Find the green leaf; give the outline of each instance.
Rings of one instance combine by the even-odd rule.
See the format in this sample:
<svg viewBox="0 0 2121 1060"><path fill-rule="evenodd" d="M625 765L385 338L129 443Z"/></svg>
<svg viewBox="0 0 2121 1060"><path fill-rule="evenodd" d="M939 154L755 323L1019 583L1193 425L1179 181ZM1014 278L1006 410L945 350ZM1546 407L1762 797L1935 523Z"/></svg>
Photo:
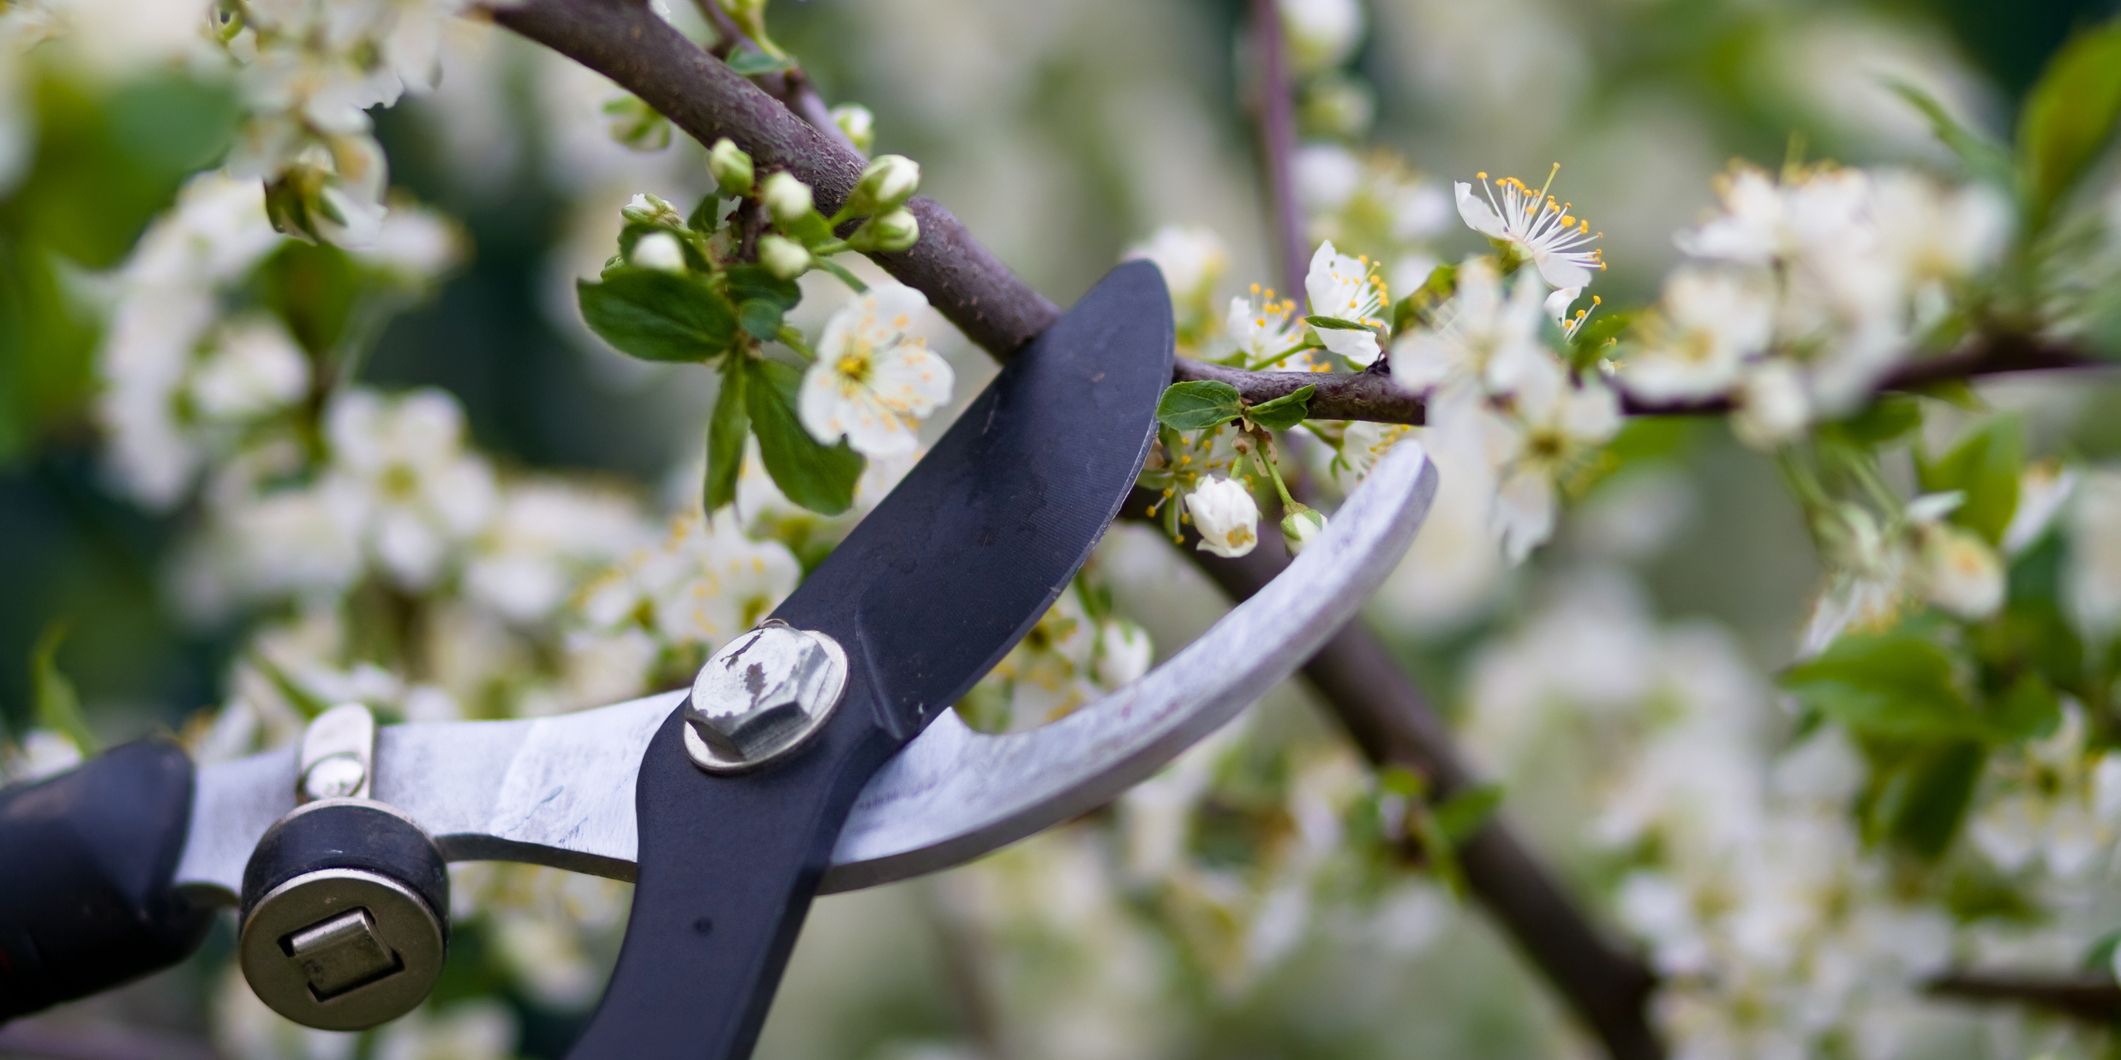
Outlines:
<svg viewBox="0 0 2121 1060"><path fill-rule="evenodd" d="M796 410L802 375L801 369L776 361L746 360L748 378L744 384L746 406L761 447L762 460L773 481L793 503L828 516L846 511L851 505L856 484L865 461L843 442L828 446L815 439L801 424Z"/></svg>
<svg viewBox="0 0 2121 1060"><path fill-rule="evenodd" d="M1417 324L1427 324L1429 310L1446 300L1455 292L1457 268L1456 264L1444 264L1433 268L1421 286L1394 304L1391 316L1392 332L1397 334Z"/></svg>
<svg viewBox="0 0 2121 1060"><path fill-rule="evenodd" d="M778 335L786 312L800 302L802 292L794 282L778 278L759 264L736 265L727 270L728 298L737 304L739 322L746 332L760 341L771 341Z"/></svg>
<svg viewBox="0 0 2121 1060"><path fill-rule="evenodd" d="M1158 403L1157 420L1175 430L1186 431L1206 429L1232 421L1245 413L1239 390L1226 383L1208 380L1193 380L1173 384L1165 390Z"/></svg>
<svg viewBox="0 0 2121 1060"><path fill-rule="evenodd" d="M1591 315L1569 340L1572 351L1580 355L1586 362L1621 336L1635 323L1636 314L1624 311L1610 310Z"/></svg>
<svg viewBox="0 0 2121 1060"><path fill-rule="evenodd" d="M63 735L85 754L93 753L100 744L88 725L74 685L57 666L56 655L67 634L65 623L55 623L45 628L32 648L31 661L34 717L38 725Z"/></svg>
<svg viewBox="0 0 2121 1060"><path fill-rule="evenodd" d="M2033 230L2043 228L2048 218L2110 145L2121 122L2121 23L2111 23L2077 36L2064 46L2028 94L2020 122L2019 157Z"/></svg>
<svg viewBox="0 0 2121 1060"><path fill-rule="evenodd" d="M708 459L703 488L703 508L709 516L734 500L746 442L750 429L750 417L745 398L746 383L751 374L744 368L746 358L738 357L726 362L721 375L721 384L708 430Z"/></svg>
<svg viewBox="0 0 2121 1060"><path fill-rule="evenodd" d="M1308 403L1316 391L1316 385L1306 385L1285 395L1248 406L1244 409L1244 417L1262 428L1279 431L1291 428L1304 421L1309 416Z"/></svg>
<svg viewBox="0 0 2121 1060"><path fill-rule="evenodd" d="M1946 109L1940 101L1912 83L1894 78L1885 78L1885 85L1924 116L1937 139L1960 160L1971 176L2007 184L2011 177L2011 160L2009 150L1988 136L1968 128Z"/></svg>
<svg viewBox="0 0 2121 1060"><path fill-rule="evenodd" d="M727 351L735 340L736 316L728 300L696 277L658 270L623 266L606 271L601 282L577 281L578 297L584 320L597 335L622 352L641 359L662 362L704 362Z"/></svg>
<svg viewBox="0 0 2121 1060"><path fill-rule="evenodd" d="M1819 656L1785 671L1780 682L1807 706L1855 731L1880 736L1925 739L1991 738L1995 734L1974 709L1956 680L1952 656L1938 645L1904 629L1884 633L1844 635Z"/></svg>
<svg viewBox="0 0 2121 1060"><path fill-rule="evenodd" d="M1946 852L1964 822L1987 760L1986 748L1976 742L1955 742L1923 748L1907 757L1886 778L1869 810L1873 827L1895 843L1923 857L1934 860Z"/></svg>
<svg viewBox="0 0 2121 1060"><path fill-rule="evenodd" d="M1964 502L1950 514L1951 521L1974 532L1992 544L1999 544L2016 510L2025 456L2024 424L2016 416L1994 417L1935 460L1918 453L1916 463L1919 484L1925 492L1959 491L1964 495Z"/></svg>
<svg viewBox="0 0 2121 1060"><path fill-rule="evenodd" d="M2019 676L1992 706L1996 729L2017 741L2028 741L2050 735L2061 722L2062 712L2060 698L2055 689L2035 674L2027 673Z"/></svg>
<svg viewBox="0 0 2121 1060"><path fill-rule="evenodd" d="M729 68L742 76L751 77L787 72L791 67L790 62L784 58L777 58L760 51L747 49L731 55L726 61Z"/></svg>
<svg viewBox="0 0 2121 1060"><path fill-rule="evenodd" d="M1500 784L1481 784L1459 791L1435 806L1432 812L1439 831L1455 845L1462 844L1479 831L1492 817L1503 801L1505 790Z"/></svg>
<svg viewBox="0 0 2121 1060"><path fill-rule="evenodd" d="M1368 325L1358 322L1336 317L1316 315L1311 315L1304 318L1305 323L1315 328L1330 330L1367 331L1374 330Z"/></svg>
<svg viewBox="0 0 2121 1060"><path fill-rule="evenodd" d="M1923 415L1919 400L1904 394L1885 395L1846 419L1823 426L1821 432L1849 444L1865 448L1887 445L1906 437L1922 425Z"/></svg>
<svg viewBox="0 0 2121 1060"><path fill-rule="evenodd" d="M719 225L724 200L718 192L708 192L696 205L686 219L686 225L698 233L711 234Z"/></svg>

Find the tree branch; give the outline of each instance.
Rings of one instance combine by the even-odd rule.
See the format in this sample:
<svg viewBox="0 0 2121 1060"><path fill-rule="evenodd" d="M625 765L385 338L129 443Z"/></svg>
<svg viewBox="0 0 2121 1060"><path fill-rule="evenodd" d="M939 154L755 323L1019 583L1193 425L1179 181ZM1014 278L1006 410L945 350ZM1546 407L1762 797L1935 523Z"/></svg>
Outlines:
<svg viewBox="0 0 2121 1060"><path fill-rule="evenodd" d="M864 168L862 156L793 115L778 101L696 45L644 3L633 0L524 0L487 10L497 23L594 69L649 104L703 144L727 137L749 152L762 170L787 170L812 187L819 207L829 214L842 204ZM925 197L907 203L920 225L920 240L906 252L873 256L895 278L918 290L974 343L1006 359L1059 318L1057 307L1014 275L949 212Z"/></svg>
<svg viewBox="0 0 2121 1060"><path fill-rule="evenodd" d="M1270 400L1309 384L1318 387L1308 406L1313 418L1421 424L1425 415L1424 401L1379 373L1320 373L1289 371L1253 371L1192 360L1180 360L1175 373L1177 378L1222 381L1236 388L1247 404ZM1982 338L1956 352L1907 361L1879 383L1879 392L1906 392L1949 382L2002 374L2104 367L2121 369L2121 362L2095 357L2074 346L2028 336L2005 334ZM1734 411L1735 403L1728 396L1686 401L1654 401L1622 393L1622 409L1631 416L1714 415Z"/></svg>
<svg viewBox="0 0 2121 1060"><path fill-rule="evenodd" d="M2121 986L2108 974L2062 975L2038 972L1954 970L1931 980L1924 988L1932 996L1964 1001L2024 1005L2043 1009L2089 1023L2111 1025L2121 1022Z"/></svg>

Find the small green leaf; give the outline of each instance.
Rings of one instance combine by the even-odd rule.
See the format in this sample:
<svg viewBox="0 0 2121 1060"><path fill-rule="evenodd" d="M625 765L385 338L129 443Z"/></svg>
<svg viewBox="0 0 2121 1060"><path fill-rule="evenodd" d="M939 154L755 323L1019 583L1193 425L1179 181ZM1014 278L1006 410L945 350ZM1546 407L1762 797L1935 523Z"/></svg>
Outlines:
<svg viewBox="0 0 2121 1060"><path fill-rule="evenodd" d="M1457 792L1437 805L1432 810L1438 829L1455 845L1462 844L1479 831L1492 817L1503 801L1505 790L1500 784L1482 784Z"/></svg>
<svg viewBox="0 0 2121 1060"><path fill-rule="evenodd" d="M1884 633L1844 635L1822 654L1785 671L1780 682L1808 707L1858 732L1881 736L1911 738L1989 738L1995 735L1961 690L1954 672L1952 656L1937 644L1904 629Z"/></svg>
<svg viewBox="0 0 2121 1060"><path fill-rule="evenodd" d="M828 516L844 512L851 506L856 484L865 461L843 441L827 447L804 429L796 411L802 372L794 366L775 361L746 360L748 377L744 385L746 405L761 447L762 460L773 481L793 503Z"/></svg>
<svg viewBox="0 0 2121 1060"><path fill-rule="evenodd" d="M709 192L698 203L686 219L686 224L694 231L710 235L719 225L724 200L717 192Z"/></svg>
<svg viewBox="0 0 2121 1060"><path fill-rule="evenodd" d="M761 51L747 49L731 55L726 61L729 68L740 75L747 77L755 77L770 74L783 73L790 69L791 65L787 59L774 57Z"/></svg>
<svg viewBox="0 0 2121 1060"><path fill-rule="evenodd" d="M34 715L37 724L64 736L85 754L93 753L100 745L87 723L74 685L57 666L56 655L67 634L65 623L56 623L46 627L35 643L31 657Z"/></svg>
<svg viewBox="0 0 2121 1060"><path fill-rule="evenodd" d="M1885 85L1924 116L1936 138L1957 157L1971 176L2006 184L2011 179L2011 161L2009 149L1987 136L1968 128L1946 109L1940 101L1912 83L1897 78L1885 78Z"/></svg>
<svg viewBox="0 0 2121 1060"><path fill-rule="evenodd" d="M2117 127L2121 127L2121 23L2111 23L2077 36L2064 46L2028 94L2020 122L2019 156L2033 229L2038 230L2113 141Z"/></svg>
<svg viewBox="0 0 2121 1060"><path fill-rule="evenodd" d="M1873 828L1900 846L1932 861L1946 853L1965 820L1988 757L1983 745L1973 742L1955 742L1922 748L1907 757L1890 772L1877 793L1869 814Z"/></svg>
<svg viewBox="0 0 2121 1060"><path fill-rule="evenodd" d="M1434 268L1420 287L1394 304L1391 318L1392 330L1396 335L1415 325L1428 323L1428 311L1455 294L1457 265L1445 263Z"/></svg>
<svg viewBox="0 0 2121 1060"><path fill-rule="evenodd" d="M1993 704L1994 722L1999 731L2018 742L2039 739L2052 733L2059 724L2062 716L2060 699L2055 689L2037 675L2026 673L2019 676Z"/></svg>
<svg viewBox="0 0 2121 1060"><path fill-rule="evenodd" d="M1235 387L1223 382L1208 380L1193 380L1173 384L1165 390L1158 403L1157 420L1175 430L1188 431L1210 428L1235 420L1244 413L1241 396Z"/></svg>
<svg viewBox="0 0 2121 1060"><path fill-rule="evenodd" d="M595 333L622 352L641 359L664 362L703 362L728 351L735 338L736 316L728 300L695 277L657 270L623 266L606 271L601 282L578 281L578 296L584 320Z"/></svg>
<svg viewBox="0 0 2121 1060"><path fill-rule="evenodd" d="M1358 322L1336 317L1316 315L1304 317L1306 323L1315 328L1330 330L1364 331L1373 330L1369 325Z"/></svg>
<svg viewBox="0 0 2121 1060"><path fill-rule="evenodd" d="M1880 398L1849 418L1822 426L1821 431L1849 444L1866 448L1887 445L1906 437L1921 426L1923 416L1919 400L1905 394L1891 394Z"/></svg>
<svg viewBox="0 0 2121 1060"><path fill-rule="evenodd" d="M1569 340L1571 349L1580 356L1574 359L1588 362L1627 331L1635 323L1636 315L1627 311L1610 310L1590 316Z"/></svg>
<svg viewBox="0 0 2121 1060"><path fill-rule="evenodd" d="M703 507L710 515L733 501L744 454L745 443L750 431L750 417L745 398L746 383L751 374L745 369L745 357L736 357L725 363L721 376L721 384L708 430L708 459L703 488Z"/></svg>
<svg viewBox="0 0 2121 1060"><path fill-rule="evenodd" d="M796 283L775 276L760 265L744 264L727 269L728 298L737 305L739 322L746 332L761 341L771 341L779 335L785 313L801 301L801 291Z"/></svg>
<svg viewBox="0 0 2121 1060"><path fill-rule="evenodd" d="M1289 429L1304 421L1308 416L1308 403L1316 391L1316 385L1307 385L1282 396L1248 406L1244 410L1244 417L1262 428L1276 431Z"/></svg>
<svg viewBox="0 0 2121 1060"><path fill-rule="evenodd" d="M1918 481L1925 492L1957 491L1965 495L1962 504L1951 513L1950 520L1998 545L2017 508L2025 452L2024 424L2013 415L1993 418L1960 441L1939 458L1931 459L1925 454L1917 454Z"/></svg>

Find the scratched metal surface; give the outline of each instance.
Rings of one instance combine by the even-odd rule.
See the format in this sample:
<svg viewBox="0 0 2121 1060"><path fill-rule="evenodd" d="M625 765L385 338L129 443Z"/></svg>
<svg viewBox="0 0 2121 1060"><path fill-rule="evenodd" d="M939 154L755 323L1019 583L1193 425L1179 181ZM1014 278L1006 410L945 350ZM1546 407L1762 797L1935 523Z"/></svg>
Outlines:
<svg viewBox="0 0 2121 1060"><path fill-rule="evenodd" d="M1240 712L1294 670L1355 613L1411 542L1435 494L1436 473L1417 444L1394 446L1334 516L1327 530L1279 578L1143 679L1045 727L1007 735L976 734L952 713L938 719L882 769L866 788L837 844L823 891L852 890L956 865L1106 803ZM430 833L449 860L515 860L630 880L636 849L633 783L649 738L685 695L682 689L583 712L533 719L386 726L378 731L373 796L402 810ZM289 747L201 769L188 840L176 880L205 897L233 903L245 861L268 825L295 805L295 750Z"/></svg>

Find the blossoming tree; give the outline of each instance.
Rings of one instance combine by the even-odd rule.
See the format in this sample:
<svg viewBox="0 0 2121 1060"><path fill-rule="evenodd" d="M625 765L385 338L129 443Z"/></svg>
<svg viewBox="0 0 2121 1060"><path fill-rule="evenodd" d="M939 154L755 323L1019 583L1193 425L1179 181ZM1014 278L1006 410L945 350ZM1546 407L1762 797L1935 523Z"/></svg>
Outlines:
<svg viewBox="0 0 2121 1060"><path fill-rule="evenodd" d="M1603 227L1562 134L1533 146L1569 166L1428 177L1420 144L1368 145L1379 106L1419 84L1359 55L1373 16L1358 0L1256 0L1236 27L1235 99L1257 134L1260 232L1145 217L1124 256L1154 260L1172 290L1181 358L1127 525L959 710L982 728L1037 726L1139 677L1169 639L1269 581L1392 445L1421 444L1444 474L1433 522L1374 610L1305 667L1306 696L1332 724L1270 705L1090 819L864 909L899 912L938 970L910 988L873 954L877 925L823 921L804 948L867 971L838 983L799 958L785 1006L849 1017L776 1021L766 1045L786 1055L1041 1056L1537 1054L1598 1049L1616 1057L2104 1055L2121 1008L2113 898L2121 825L2121 446L2112 428L2121 340L2121 25L2087 27L2044 64L2004 141L1946 93L1902 79L1879 89L1935 139L1896 164L1845 166L1806 153L1724 165L1664 274L1618 284L1643 236ZM102 492L152 515L175 542L156 561L161 606L230 642L209 707L180 720L194 754L211 762L289 740L321 709L354 700L398 719L496 718L564 711L684 683L712 649L766 616L905 470L976 379L1055 320L1057 310L920 187L948 176L877 147L891 115L827 100L776 30L785 15L840 65L927 39L741 0L670 10L627 0L0 0L0 459L87 445ZM495 454L452 392L385 383L386 327L511 241L416 200L395 169L480 170L536 149L569 160L565 194L513 216L568 212L540 298L601 372L643 408L705 383L662 487ZM207 969L211 1041L235 1055L469 1056L551 1051L604 977L624 906L617 885L523 867L458 866L460 944L443 987L420 1013L358 1039L301 1030L262 1009L226 966ZM82 711L56 621L36 642L0 776L58 770L125 724ZM1709 617L1672 619L1649 584L1691 512L1723 504L1741 512L1680 578ZM1713 603L1797 582L1806 608L1749 641ZM0 1045L91 1048L65 1013ZM1530 31L1460 37L1537 56L1571 54ZM1450 5L1408 0L1408 24L1451 40ZM1265 238L1273 264L1231 286L1233 248ZM401 96L443 133L392 132ZM1452 71L1451 49L1417 42L1410 63ZM1740 523L1782 521L1774 556ZM952 12L925 32L1014 16Z"/></svg>

